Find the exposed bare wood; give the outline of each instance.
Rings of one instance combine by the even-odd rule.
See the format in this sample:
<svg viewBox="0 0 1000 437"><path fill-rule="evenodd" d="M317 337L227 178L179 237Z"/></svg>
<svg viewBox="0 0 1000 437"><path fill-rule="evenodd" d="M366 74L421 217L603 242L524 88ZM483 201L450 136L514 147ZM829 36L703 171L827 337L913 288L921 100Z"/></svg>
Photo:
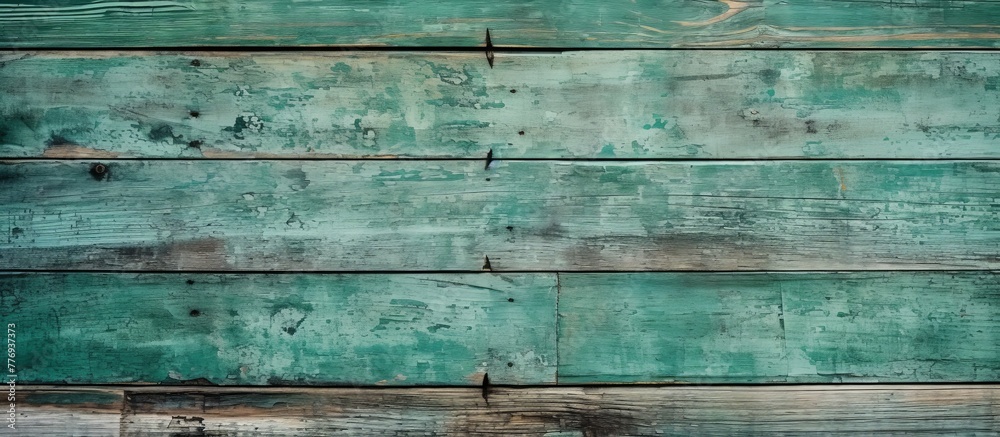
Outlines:
<svg viewBox="0 0 1000 437"><path fill-rule="evenodd" d="M491 388L488 405L477 388L352 389L346 388L287 389L278 388L128 387L101 390L124 394L126 403L120 422L122 435L161 435L191 433L210 435L327 435L334 432L355 435L422 434L495 435L570 435L603 436L668 434L727 435L742 434L869 433L995 435L1000 431L1000 385L845 385L837 386L780 386L762 387L724 386ZM97 421L107 420L113 413L80 404L53 405L42 397L28 397L21 403L19 424L24 431L45 430L68 435L79 429L68 423L40 423L44 412L61 411ZM22 393L41 394L76 390L92 393L92 388L22 387Z"/></svg>

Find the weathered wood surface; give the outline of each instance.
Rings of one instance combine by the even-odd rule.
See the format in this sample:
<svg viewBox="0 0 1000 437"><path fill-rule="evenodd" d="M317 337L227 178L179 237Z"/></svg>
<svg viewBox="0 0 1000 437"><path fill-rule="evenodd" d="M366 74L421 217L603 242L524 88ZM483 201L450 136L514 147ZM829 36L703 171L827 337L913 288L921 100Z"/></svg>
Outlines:
<svg viewBox="0 0 1000 437"><path fill-rule="evenodd" d="M687 158L710 159L763 158L1000 158L1000 55L993 53L703 51L693 52L632 51L506 54L492 70L481 53L226 53L10 52L0 56L0 157L104 158L119 157L246 158L337 158L382 157L484 158L491 149L496 158Z"/></svg>
<svg viewBox="0 0 1000 437"><path fill-rule="evenodd" d="M15 389L15 418L14 429L4 428L4 434L12 436L114 436L121 435L121 419L125 396L122 388L100 387L77 387L27 386L18 385ZM8 412L4 418L8 418L10 401L4 410ZM4 426L9 425L9 421L4 420Z"/></svg>
<svg viewBox="0 0 1000 437"><path fill-rule="evenodd" d="M1000 380L1000 358L996 346L1000 328L1000 276L975 272L890 272L886 273L783 273L755 274L649 273L559 274L558 340L556 282L553 274L320 275L108 274L0 273L3 313L18 326L18 379L24 383L106 384L128 382L179 384L187 382L239 385L394 384L481 384L484 372L496 384L549 384L557 381L568 384L678 382L941 382Z"/></svg>
<svg viewBox="0 0 1000 437"><path fill-rule="evenodd" d="M105 161L104 168L86 161L0 161L0 202L7 212L0 217L0 269L140 270L395 271L480 271L487 262L493 271L666 270L795 270L1000 269L997 189L1000 185L1000 162L786 161L762 162L571 162L493 161L489 169L480 161Z"/></svg>
<svg viewBox="0 0 1000 437"><path fill-rule="evenodd" d="M469 275L216 275L0 274L0 294L5 322L17 324L17 376L20 383L184 383L243 384L480 385L486 372L493 382L504 384L555 383L556 278L548 274L520 275L473 274Z"/></svg>
<svg viewBox="0 0 1000 437"><path fill-rule="evenodd" d="M1000 378L1000 276L991 273L893 272L885 273L676 274L672 273L560 274L559 321L559 383L630 382L863 382L996 381Z"/></svg>
<svg viewBox="0 0 1000 437"><path fill-rule="evenodd" d="M755 36L754 27L764 18L760 0L741 2L694 2L675 0L641 0L629 4L615 5L591 0L525 1L500 2L485 0L468 0L437 3L413 2L354 3L325 1L275 3L267 0L197 0L185 1L153 0L117 1L65 0L56 5L36 2L0 4L0 45L20 47L279 46L373 45L378 46L483 46L487 28L491 31L494 44L532 46L595 47L684 46L737 40L736 44L747 44L739 39Z"/></svg>
<svg viewBox="0 0 1000 437"><path fill-rule="evenodd" d="M0 44L9 47L30 47L329 46L377 45L392 46L475 46L484 44L486 28L491 30L494 44L514 46L631 48L642 47L762 46L769 47L875 47L883 46L996 47L1000 38L996 19L1000 9L995 1L890 1L780 0L716 1L641 0L620 4L583 0L496 2L479 0L439 3L399 2L357 5L328 1L277 3L264 0L136 0L132 1L88 0L36 1L0 4Z"/></svg>
<svg viewBox="0 0 1000 437"><path fill-rule="evenodd" d="M954 1L920 0L899 1L889 0L765 0L766 25L759 28L761 45L787 47L895 47L900 48L997 47L1000 40L1000 4L992 0Z"/></svg>
<svg viewBox="0 0 1000 437"><path fill-rule="evenodd" d="M786 435L849 433L955 435L995 435L1000 432L1000 388L995 385L863 385L826 386L730 387L613 387L491 388L486 401L478 389L449 388L369 389L342 388L288 389L119 387L105 388L23 387L21 393L29 394L20 405L18 424L21 435L85 433L107 435L328 435L335 432L353 435L570 435L574 436L779 434ZM72 414L95 423L106 420L106 426L89 433L71 423L47 421L51 418ZM108 398L106 412L67 395L76 391ZM111 418L117 405L120 417ZM76 402L64 405L63 398Z"/></svg>

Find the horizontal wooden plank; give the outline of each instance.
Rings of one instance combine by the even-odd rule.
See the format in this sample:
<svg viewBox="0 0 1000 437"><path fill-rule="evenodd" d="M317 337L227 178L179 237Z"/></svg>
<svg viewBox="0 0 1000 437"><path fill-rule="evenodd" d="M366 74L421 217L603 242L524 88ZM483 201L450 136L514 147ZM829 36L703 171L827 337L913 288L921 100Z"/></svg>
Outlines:
<svg viewBox="0 0 1000 437"><path fill-rule="evenodd" d="M78 161L0 161L0 202L8 212L0 218L0 269L280 271L393 271L482 270L487 263L493 271L666 270L887 270L1000 269L997 188L1000 184L1000 162L781 161L763 162L584 162L494 161L486 171L483 161L110 161L100 165Z"/></svg>
<svg viewBox="0 0 1000 437"><path fill-rule="evenodd" d="M361 157L484 158L491 149L495 158L687 158L710 159L769 158L1000 158L1000 125L995 108L1000 107L1000 53L700 51L696 52L632 51L504 54L492 70L481 53L348 52L334 53L226 53L12 52L0 55L0 157L104 158L125 157L242 158L356 158Z"/></svg>
<svg viewBox="0 0 1000 437"><path fill-rule="evenodd" d="M542 384L555 382L555 314L556 282L555 275L260 275L36 274L0 274L0 292L5 322L17 324L17 380L21 383L59 383L82 384L133 383L252 385L374 384L381 385L480 385L486 372L496 384Z"/></svg>
<svg viewBox="0 0 1000 437"><path fill-rule="evenodd" d="M1000 432L1000 388L996 385L842 385L834 386L603 387L492 388L486 401L479 390L458 388L316 389L169 388L141 387L124 389L128 401L120 422L122 434L161 435L189 432L210 434L325 435L338 432L353 435L439 434L480 435L576 435L599 436L672 434L699 435L840 433L993 435ZM18 422L22 429L62 430L61 434L77 431L63 423L41 424L31 414L49 406L43 402L21 404L20 410L30 412ZM43 393L54 388L28 387L32 392ZM91 414L86 408L79 408L81 416Z"/></svg>
<svg viewBox="0 0 1000 437"><path fill-rule="evenodd" d="M5 434L17 436L59 435L104 436L120 435L122 411L124 407L124 392L121 388L99 387L60 387L26 386L16 385L13 401L7 403L5 418L9 419L9 404L13 402L15 410L15 421L12 425L9 420L5 420Z"/></svg>
<svg viewBox="0 0 1000 437"><path fill-rule="evenodd" d="M559 379L560 383L634 382L948 382L993 381L1000 379L1000 357L995 346L1000 333L1000 275L977 272L859 273L678 274L674 273L560 274L559 323Z"/></svg>
<svg viewBox="0 0 1000 437"><path fill-rule="evenodd" d="M101 0L64 0L55 5L32 2L0 4L0 44L10 47L51 47L286 46L368 45L373 46L484 46L487 29L491 29L493 44L537 46L627 47L636 46L682 46L733 40L751 32L764 16L760 1L726 2L655 1L643 0L621 7L591 0L529 1L495 2L481 0L441 3L403 3L357 4L329 1L277 3L266 0L143 0L123 1Z"/></svg>
<svg viewBox="0 0 1000 437"><path fill-rule="evenodd" d="M916 0L901 2L890 0L765 0L766 25L759 28L763 35L757 38L768 46L817 48L860 47L928 48L997 47L1000 36L1000 23L995 19L1000 11L1000 4L994 0L963 0L944 2L929 0Z"/></svg>
<svg viewBox="0 0 1000 437"><path fill-rule="evenodd" d="M444 274L278 275L30 273L0 274L3 312L17 327L17 379L22 383L110 384L127 383L281 385L355 384L370 385L481 384L485 372L495 384L545 384L558 382L571 384L677 382L743 383L806 382L939 382L994 381L1000 377L1000 355L990 345L1000 332L1000 276L987 272L791 273L756 274L646 273L559 274L558 341L556 331L556 280L554 274Z"/></svg>
<svg viewBox="0 0 1000 437"><path fill-rule="evenodd" d="M277 3L261 0L132 0L66 0L56 3L35 1L0 4L0 45L19 48L37 47L306 46L483 46L486 29L491 29L493 44L515 46L624 48L725 46L734 47L879 47L883 46L996 47L1000 37L995 19L1000 10L996 1L981 0L941 2L922 0L900 3L888 1L782 0L715 1L641 0L622 6L587 0L494 2L471 0L443 4L397 3L355 5L328 1Z"/></svg>

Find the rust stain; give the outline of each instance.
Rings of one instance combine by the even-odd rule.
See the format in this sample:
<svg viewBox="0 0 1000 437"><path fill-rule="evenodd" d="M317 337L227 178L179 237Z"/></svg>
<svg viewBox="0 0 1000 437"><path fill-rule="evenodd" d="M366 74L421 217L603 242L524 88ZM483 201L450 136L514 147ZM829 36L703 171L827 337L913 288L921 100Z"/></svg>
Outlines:
<svg viewBox="0 0 1000 437"><path fill-rule="evenodd" d="M749 4L747 3L731 0L719 0L723 3L727 5L729 9L725 12L719 15L703 21L675 21L673 22L683 26L692 27L706 26L720 22L732 17L749 8Z"/></svg>
<svg viewBox="0 0 1000 437"><path fill-rule="evenodd" d="M116 158L119 156L117 153L89 148L73 144L64 144L48 146L43 152L42 157L47 158Z"/></svg>
<svg viewBox="0 0 1000 437"><path fill-rule="evenodd" d="M835 167L835 172L839 181L840 185L840 191L844 193L847 189L845 182L845 177L844 179L843 171L841 168L837 167L836 169Z"/></svg>

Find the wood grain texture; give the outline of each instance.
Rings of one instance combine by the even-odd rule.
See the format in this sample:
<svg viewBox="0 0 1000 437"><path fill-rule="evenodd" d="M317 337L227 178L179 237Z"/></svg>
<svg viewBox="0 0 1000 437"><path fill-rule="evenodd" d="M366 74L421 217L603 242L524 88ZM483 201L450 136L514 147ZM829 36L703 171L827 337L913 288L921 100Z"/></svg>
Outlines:
<svg viewBox="0 0 1000 437"><path fill-rule="evenodd" d="M942 2L934 0L912 0L908 1L876 0L765 0L766 25L760 27L762 45L786 47L830 48L849 47L941 48L980 47L997 47L1000 36L1000 23L996 18L1000 12L1000 4L991 0L965 0Z"/></svg>
<svg viewBox="0 0 1000 437"><path fill-rule="evenodd" d="M626 47L639 46L681 46L729 40L751 33L763 17L760 0L733 2L693 2L674 0L642 0L620 5L584 0L494 2L485 0L468 0L440 3L390 2L355 4L346 2L320 1L275 3L267 0L150 0L116 1L62 0L54 3L34 1L0 5L0 44L10 47L96 47L203 46L461 46L472 47L484 45L487 27L491 31L494 44L540 46Z"/></svg>
<svg viewBox="0 0 1000 437"><path fill-rule="evenodd" d="M832 386L741 387L737 386L695 387L612 387L492 388L486 402L478 389L449 388L325 389L166 388L148 387L122 388L127 399L120 423L121 435L174 435L188 433L211 435L284 435L315 436L337 433L360 435L446 434L451 435L570 435L575 436L780 434L784 435L855 434L996 435L1000 430L1000 389L995 385L927 386L913 385L844 385ZM54 407L44 401L22 404L21 411L29 411L19 424L26 429L61 430L60 435L76 430L60 423L43 424L35 420L34 413ZM42 394L65 387L30 387L21 390ZM92 414L84 407L70 405L63 408L76 409L84 416Z"/></svg>
<svg viewBox="0 0 1000 437"><path fill-rule="evenodd" d="M105 161L106 173L98 175L91 161L7 161L0 163L0 202L7 212L0 217L0 269L141 270L393 271L482 270L487 256L494 271L665 270L888 270L995 269L1000 267L997 189L1000 184L1000 164L994 162L788 161L760 162L570 162L494 161L486 171L482 161Z"/></svg>
<svg viewBox="0 0 1000 437"><path fill-rule="evenodd" d="M701 51L693 52L629 51L504 54L491 70L480 53L291 53L9 52L0 56L0 157L101 158L125 157L216 158L484 158L491 149L495 158L695 158L699 159L778 158L1000 158L1000 56L993 53Z"/></svg>
<svg viewBox="0 0 1000 437"><path fill-rule="evenodd" d="M1000 11L995 1L981 0L944 2L921 0L907 2L814 0L718 1L639 0L619 5L586 0L494 2L474 0L436 4L395 2L359 5L328 1L277 3L260 0L132 0L66 0L42 2L0 3L0 45L19 48L38 47L301 46L481 46L488 27L496 44L512 46L632 48L645 47L893 47L996 47L1000 37L995 17Z"/></svg>
<svg viewBox="0 0 1000 437"><path fill-rule="evenodd" d="M124 392L121 388L97 387L60 387L20 386L16 387L15 409L16 420L14 429L4 428L4 434L14 436L34 436L49 435L72 436L107 436L120 435L122 412L124 408ZM5 420L4 425L10 425Z"/></svg>
<svg viewBox="0 0 1000 437"><path fill-rule="evenodd" d="M559 323L559 383L625 382L942 382L995 381L1000 379L1000 359L996 345L1000 343L1000 276L991 273L895 272L869 273L676 274L670 273L560 274Z"/></svg>
<svg viewBox="0 0 1000 437"><path fill-rule="evenodd" d="M885 273L769 273L765 274L647 273L559 274L558 335L556 324L556 280L553 274L319 275L278 275L26 273L0 275L3 312L18 328L18 381L37 384L190 383L232 385L373 385L480 384L486 372L494 384L545 384L558 382L572 384L678 382L740 383L807 382L933 382L996 381L1000 375L1000 357L993 346L1000 341L1000 277L987 272L889 272Z"/></svg>
<svg viewBox="0 0 1000 437"><path fill-rule="evenodd" d="M492 382L503 384L542 384L555 382L555 317L556 281L554 275L298 275L0 274L0 294L5 322L18 324L18 382L84 384L135 383L251 385L357 384L362 385L479 385L487 371Z"/></svg>

